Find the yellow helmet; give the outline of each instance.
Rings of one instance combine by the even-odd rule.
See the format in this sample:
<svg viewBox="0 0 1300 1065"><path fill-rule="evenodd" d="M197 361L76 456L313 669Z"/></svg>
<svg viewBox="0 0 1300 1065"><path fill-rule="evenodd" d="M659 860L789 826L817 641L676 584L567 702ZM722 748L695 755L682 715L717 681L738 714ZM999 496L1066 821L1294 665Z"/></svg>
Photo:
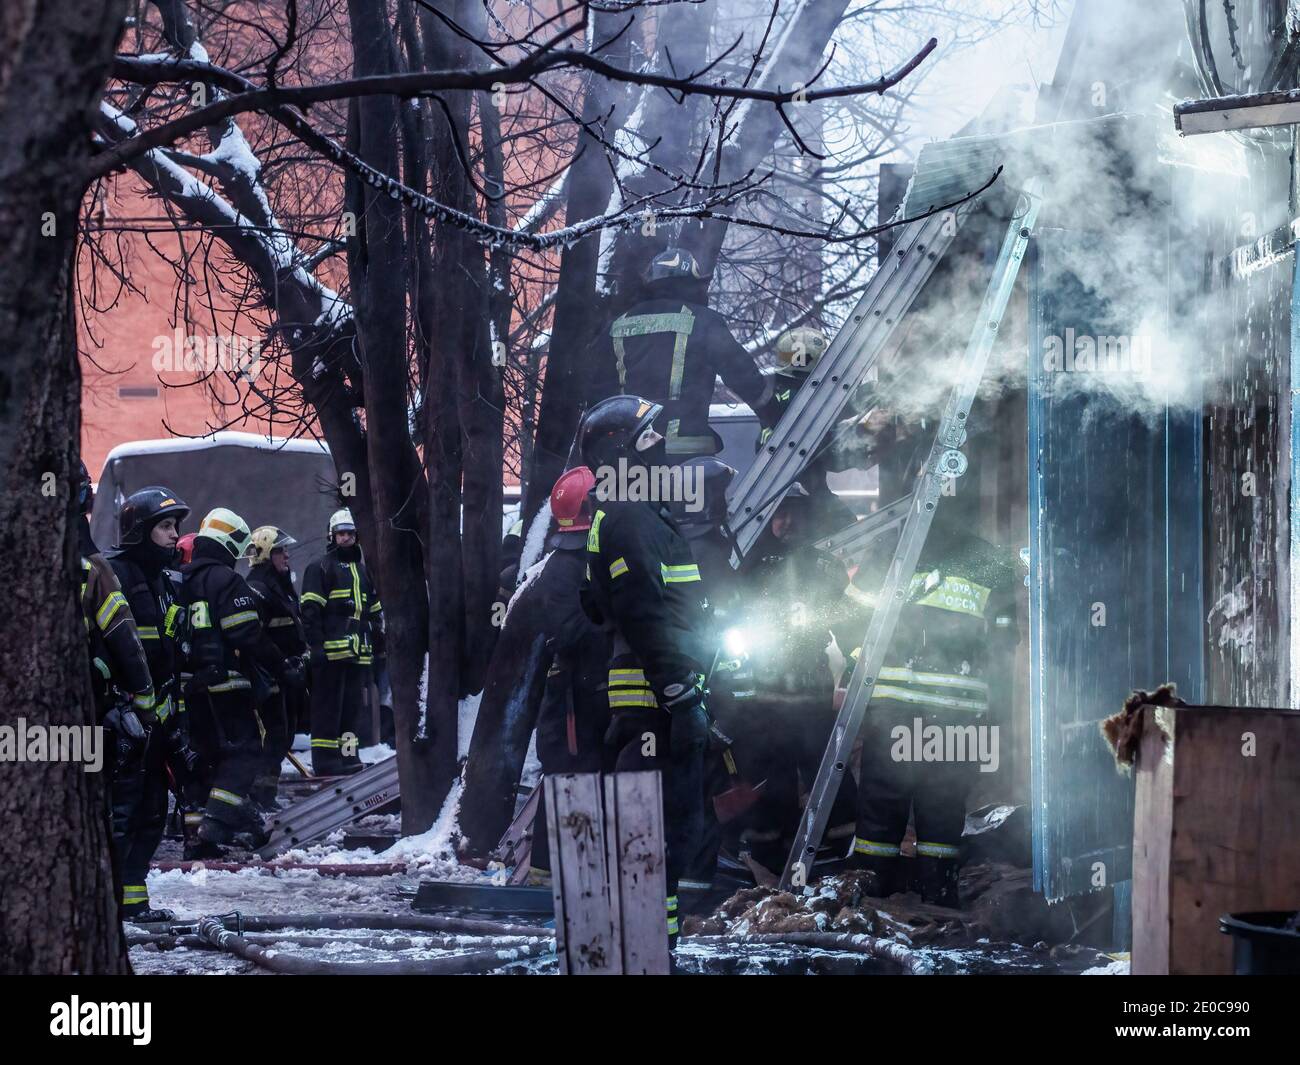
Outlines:
<svg viewBox="0 0 1300 1065"><path fill-rule="evenodd" d="M273 550L280 548L285 549L297 543L296 539L274 526L266 525L258 528L252 532L250 545L248 549L248 556L253 565L261 564L269 560Z"/></svg>
<svg viewBox="0 0 1300 1065"><path fill-rule="evenodd" d="M828 339L822 331L811 327L796 327L785 332L777 339L776 350L782 372L803 374L809 372L828 347Z"/></svg>
<svg viewBox="0 0 1300 1065"><path fill-rule="evenodd" d="M247 523L238 515L229 509L217 507L210 511L203 519L197 534L199 538L206 537L219 543L229 551L233 558L237 559L244 555L249 545L251 534Z"/></svg>

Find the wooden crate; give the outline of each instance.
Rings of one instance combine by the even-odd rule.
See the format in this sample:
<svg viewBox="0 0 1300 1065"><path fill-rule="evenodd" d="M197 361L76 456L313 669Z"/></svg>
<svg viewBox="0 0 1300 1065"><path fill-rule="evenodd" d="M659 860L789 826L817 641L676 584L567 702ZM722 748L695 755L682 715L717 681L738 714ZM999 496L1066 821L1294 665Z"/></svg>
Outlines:
<svg viewBox="0 0 1300 1065"><path fill-rule="evenodd" d="M1134 837L1132 973L1137 974L1231 974L1232 942L1219 931L1219 917L1228 912L1300 909L1300 711L1212 706L1165 707L1145 706L1137 773Z"/></svg>

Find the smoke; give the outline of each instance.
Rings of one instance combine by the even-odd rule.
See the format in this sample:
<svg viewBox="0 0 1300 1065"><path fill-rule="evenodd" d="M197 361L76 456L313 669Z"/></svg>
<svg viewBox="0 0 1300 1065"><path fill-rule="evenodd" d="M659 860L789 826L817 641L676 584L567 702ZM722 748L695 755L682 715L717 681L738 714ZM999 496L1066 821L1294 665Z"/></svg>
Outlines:
<svg viewBox="0 0 1300 1065"><path fill-rule="evenodd" d="M1033 270L1037 305L1028 309L1014 297L1003 319L980 393L984 399L1027 387L1032 377L1041 392L1055 396L1083 395L1101 406L1155 419L1172 410L1199 410L1208 397L1230 385L1211 352L1233 340L1231 316L1214 314L1206 301L1223 263L1207 260L1206 248L1235 232L1241 245L1260 235L1262 221L1236 212L1251 149L1225 136L1183 140L1174 130L1166 68L1152 62L1150 77L1123 86L1124 111L1107 112L1104 82L1095 88L1099 117L1021 128L987 139L957 140L921 151L913 189L924 176L928 200L943 202L931 187L944 166L969 182L959 165L964 145L985 179L996 165L1004 166L1002 179L984 198L993 215L979 211L965 222L985 232L984 245L1001 243L1014 193L1032 177L1041 178L1044 190L1034 236L1036 262L1022 264L1022 272ZM941 410L960 371L973 330L984 325L979 309L993 275L993 252L972 254L961 233L924 303L909 318L899 356L883 369L886 403L905 417L933 416ZM930 205L908 202L909 214ZM1127 23L1140 15L1126 8Z"/></svg>

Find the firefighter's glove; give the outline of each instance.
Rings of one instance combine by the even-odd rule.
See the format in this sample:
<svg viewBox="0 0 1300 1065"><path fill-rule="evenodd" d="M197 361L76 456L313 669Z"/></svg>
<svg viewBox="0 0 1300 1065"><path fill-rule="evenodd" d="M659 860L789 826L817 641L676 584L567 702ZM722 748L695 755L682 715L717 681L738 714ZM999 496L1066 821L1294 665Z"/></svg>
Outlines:
<svg viewBox="0 0 1300 1065"><path fill-rule="evenodd" d="M301 658L295 656L285 659L282 681L288 687L296 690L304 688L306 683L305 670Z"/></svg>
<svg viewBox="0 0 1300 1065"><path fill-rule="evenodd" d="M702 709L706 708L709 691L704 685L705 678L699 674L689 674L680 681L667 685L659 696L660 705L675 716L685 710L690 710L698 707Z"/></svg>
<svg viewBox="0 0 1300 1065"><path fill-rule="evenodd" d="M131 708L118 708L114 707L105 715L105 724L113 734L118 766L127 765L143 752L148 738L148 730L142 723L136 711Z"/></svg>

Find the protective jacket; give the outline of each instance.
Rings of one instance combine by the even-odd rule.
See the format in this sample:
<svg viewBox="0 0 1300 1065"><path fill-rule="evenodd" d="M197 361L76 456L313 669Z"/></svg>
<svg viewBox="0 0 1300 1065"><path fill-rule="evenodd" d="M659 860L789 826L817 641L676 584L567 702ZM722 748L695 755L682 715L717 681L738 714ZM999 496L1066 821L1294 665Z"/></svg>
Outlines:
<svg viewBox="0 0 1300 1065"><path fill-rule="evenodd" d="M666 507L646 502L597 501L587 543L587 570L582 592L583 606L593 621L615 629L609 678L609 703L611 710L664 706L682 693L682 687L703 679L708 667L705 648L707 616L699 570L687 541L680 534Z"/></svg>
<svg viewBox="0 0 1300 1065"><path fill-rule="evenodd" d="M80 596L90 649L93 687L97 710L101 718L111 707L113 688L130 698L136 711L149 712L154 708L154 690L147 659L129 606L113 570L100 554L94 552L80 556Z"/></svg>
<svg viewBox="0 0 1300 1065"><path fill-rule="evenodd" d="M307 648L300 610L299 598L288 572L281 575L270 561L251 566L247 582L256 596L263 625L272 641L286 657L301 655Z"/></svg>
<svg viewBox="0 0 1300 1065"><path fill-rule="evenodd" d="M874 688L873 699L890 699L928 710L950 710L982 715L991 708L986 674L991 644L1000 640L1015 641L1014 566L1007 552L964 530L953 520L936 516L916 569L905 590L906 598L885 665ZM883 551L868 559L856 581L865 590L876 593L890 554Z"/></svg>
<svg viewBox="0 0 1300 1065"><path fill-rule="evenodd" d="M148 541L112 551L107 558L120 584L135 621L138 634L143 645L154 686L159 720L165 720L173 710L178 696L181 657L178 643L182 611L179 602L179 592L165 568L171 555Z"/></svg>
<svg viewBox="0 0 1300 1065"><path fill-rule="evenodd" d="M234 571L232 558L223 546L200 536L195 542L193 561L183 566L180 600L187 612L190 635L190 667L194 675L191 685L213 693L255 691L283 677L284 657L263 628L258 613L256 596L243 577Z"/></svg>
<svg viewBox="0 0 1300 1065"><path fill-rule="evenodd" d="M328 661L352 661L360 665L372 664L374 654L384 654L383 616L381 601L358 546L346 548L331 546L322 557L311 564L304 574L300 602L302 619L308 644L314 650L323 650Z"/></svg>
<svg viewBox="0 0 1300 1065"><path fill-rule="evenodd" d="M667 454L673 457L717 454L722 443L709 426L709 409L717 376L757 413L763 425L774 425L777 413L772 407L773 386L731 334L723 317L705 304L659 295L639 303L613 321L598 340L587 392L588 405L611 395L634 394L664 405L664 431Z"/></svg>

